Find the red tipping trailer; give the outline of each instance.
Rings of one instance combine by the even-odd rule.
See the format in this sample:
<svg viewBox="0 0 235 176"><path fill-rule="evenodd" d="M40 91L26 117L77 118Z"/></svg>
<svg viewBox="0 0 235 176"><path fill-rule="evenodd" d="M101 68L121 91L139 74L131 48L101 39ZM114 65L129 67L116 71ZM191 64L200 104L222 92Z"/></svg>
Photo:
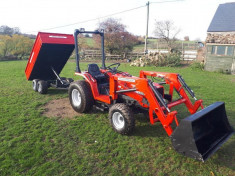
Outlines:
<svg viewBox="0 0 235 176"><path fill-rule="evenodd" d="M68 60L74 49L74 39L73 35L69 34L47 33L39 32L37 36L32 50L26 67L25 72L27 80L33 80L33 89L41 93L47 93L47 88L51 86L56 87L61 87L65 88L69 86L71 79L60 78L59 74Z"/></svg>

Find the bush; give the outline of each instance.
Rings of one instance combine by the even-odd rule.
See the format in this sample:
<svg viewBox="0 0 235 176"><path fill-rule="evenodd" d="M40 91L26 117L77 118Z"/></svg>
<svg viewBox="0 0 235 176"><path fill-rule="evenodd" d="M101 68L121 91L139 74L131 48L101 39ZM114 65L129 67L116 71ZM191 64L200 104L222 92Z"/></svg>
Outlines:
<svg viewBox="0 0 235 176"><path fill-rule="evenodd" d="M205 70L204 69L204 64L200 62L195 62L191 64L190 67L190 68L195 69Z"/></svg>
<svg viewBox="0 0 235 176"><path fill-rule="evenodd" d="M159 60L158 64L155 66L162 66L173 67L180 66L180 61L181 63L180 58L180 54L176 53L169 53L171 54L167 54L165 58Z"/></svg>

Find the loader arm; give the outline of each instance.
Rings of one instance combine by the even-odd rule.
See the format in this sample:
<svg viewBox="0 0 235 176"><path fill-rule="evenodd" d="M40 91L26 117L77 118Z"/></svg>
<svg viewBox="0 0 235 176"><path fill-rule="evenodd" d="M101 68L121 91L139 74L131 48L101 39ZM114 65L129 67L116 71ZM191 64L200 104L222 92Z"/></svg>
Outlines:
<svg viewBox="0 0 235 176"><path fill-rule="evenodd" d="M195 113L202 104L202 100L197 100L193 105L184 89L184 87L179 80L179 75L174 73L155 72L147 71L140 71L140 77L133 77L135 76L130 77L118 75L110 75L110 96L114 100L118 98L117 94L123 94L134 99L144 108L148 108L150 123L153 124L156 122L160 121L168 135L169 136L172 134L173 130L171 126L172 122L175 121L176 125L179 125L176 115L177 115L177 111L170 111L171 108L180 104L184 103L188 109L191 114ZM179 95L180 99L172 102L166 103L162 96L155 88L153 83L147 77L147 76L164 78L165 81L170 87L169 93L172 97L174 89ZM143 99L146 99L148 101L148 105L143 103ZM142 92L144 95L140 95L136 92ZM154 118L154 112L158 116Z"/></svg>
<svg viewBox="0 0 235 176"><path fill-rule="evenodd" d="M198 160L203 161L207 160L221 145L229 139L234 132L228 121L226 113L225 108L224 102L217 102L203 109L202 100L197 100L193 92L187 85L179 74L171 73L158 72L144 71L140 71L140 78L147 78L147 76L163 78L166 84L170 85L169 93L172 97L174 89L179 95L181 98L173 102L168 103L167 106L169 109L174 106L184 103L192 115L184 119L178 124L176 117L176 111L174 114L174 111L169 113L166 112L167 117L162 121L163 113L159 113L159 109L154 109L154 110L170 138L171 138L173 146L175 150L182 154ZM175 119L177 127L172 133L170 125L174 118ZM186 91L195 99L194 105L190 100L186 92ZM162 107L161 111L165 112L167 108ZM197 111L200 106L202 110L197 112Z"/></svg>
<svg viewBox="0 0 235 176"><path fill-rule="evenodd" d="M117 99L117 94L120 93L128 96L131 97L137 101L141 106L145 108L147 107L149 109L149 113L150 123L153 124L159 120L162 124L165 130L169 136L172 134L173 130L171 127L171 123L172 123L174 119L176 123L178 126L178 121L176 117L177 112L176 111L170 112L170 110L167 106L160 94L155 90L154 89L151 81L145 78L133 77L122 77L114 75L115 76L110 77L110 95L114 100ZM142 102L143 98L147 100L149 105L147 105ZM140 92L144 94L142 96L136 93L136 91ZM155 113L156 114L158 118L154 118L153 113Z"/></svg>
<svg viewBox="0 0 235 176"><path fill-rule="evenodd" d="M174 73L160 72L144 71L140 71L140 78L147 78L147 76L162 78L166 81L164 82L170 86L169 93L172 97L174 89L179 95L180 97L181 98L173 102L168 103L168 107L169 109L180 104L184 103L191 114L194 114L198 109L200 106L203 110L203 106L202 104L203 100L197 100L193 92L187 85L179 74ZM187 90L189 94L196 100L194 104L193 105L186 92ZM185 87L186 91L184 90Z"/></svg>

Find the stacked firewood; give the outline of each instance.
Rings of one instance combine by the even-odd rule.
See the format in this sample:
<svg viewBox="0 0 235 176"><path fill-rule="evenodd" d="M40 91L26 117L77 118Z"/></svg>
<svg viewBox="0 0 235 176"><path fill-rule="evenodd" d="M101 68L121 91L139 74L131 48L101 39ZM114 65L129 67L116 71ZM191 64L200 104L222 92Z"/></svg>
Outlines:
<svg viewBox="0 0 235 176"><path fill-rule="evenodd" d="M159 62L161 62L167 57L166 54L161 53L157 52L153 52L155 53L150 53L139 58L133 61L130 65L130 66L145 67L143 66L155 65L155 66L159 65Z"/></svg>
<svg viewBox="0 0 235 176"><path fill-rule="evenodd" d="M235 33L233 32L230 33L226 32L218 32L216 33L208 33L207 35L206 42L209 43L227 44L235 44Z"/></svg>

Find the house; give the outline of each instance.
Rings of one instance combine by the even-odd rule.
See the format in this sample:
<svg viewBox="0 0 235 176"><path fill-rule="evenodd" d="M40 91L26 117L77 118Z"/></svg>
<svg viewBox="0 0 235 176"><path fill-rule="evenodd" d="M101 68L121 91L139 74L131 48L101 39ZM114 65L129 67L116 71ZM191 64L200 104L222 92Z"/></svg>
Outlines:
<svg viewBox="0 0 235 176"><path fill-rule="evenodd" d="M212 71L218 71L235 74L235 2L230 3L220 4L211 22L207 32L207 36L206 41L207 51L205 65L205 70Z"/></svg>

